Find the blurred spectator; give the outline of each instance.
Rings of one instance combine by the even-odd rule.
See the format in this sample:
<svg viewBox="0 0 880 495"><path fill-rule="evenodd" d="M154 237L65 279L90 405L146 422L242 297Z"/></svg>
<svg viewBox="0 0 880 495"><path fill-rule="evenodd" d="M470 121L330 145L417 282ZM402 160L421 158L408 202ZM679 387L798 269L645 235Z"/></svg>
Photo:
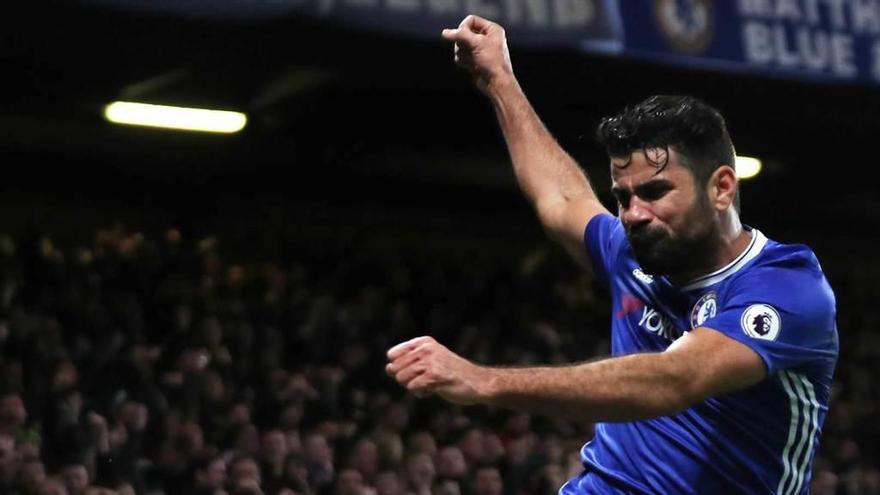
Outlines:
<svg viewBox="0 0 880 495"><path fill-rule="evenodd" d="M473 478L473 495L502 495L504 486L499 469L493 465L483 465L475 468Z"/></svg>
<svg viewBox="0 0 880 495"><path fill-rule="evenodd" d="M606 304L584 276L546 248L506 243L490 255L470 240L444 239L442 243L331 236L242 242L238 250L223 236L192 237L179 228L166 229L156 238L114 226L77 245L42 235L23 241L0 235L0 465L0 493L83 495L88 493L325 495L329 494L386 495L519 495L552 493L582 469L577 453L593 427L485 408L465 408L404 395L383 373L384 354L390 344L429 330L475 359L508 364L569 362L608 352ZM880 357L880 337L868 330L880 323L869 289L880 272L867 262L852 270L842 260L835 283L840 301L855 305L840 313L843 355L810 487L812 493L842 495L880 494L880 427L872 420L880 410L874 364Z"/></svg>

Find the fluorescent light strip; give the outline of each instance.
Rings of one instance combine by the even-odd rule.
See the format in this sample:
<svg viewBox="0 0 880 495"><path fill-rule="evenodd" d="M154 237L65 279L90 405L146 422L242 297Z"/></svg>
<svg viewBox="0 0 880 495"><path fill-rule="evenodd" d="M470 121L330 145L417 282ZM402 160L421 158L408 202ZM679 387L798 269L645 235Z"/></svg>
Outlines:
<svg viewBox="0 0 880 495"><path fill-rule="evenodd" d="M238 112L191 108L118 101L105 106L104 114L106 119L113 123L195 131L222 133L234 133L243 129L247 121L246 115Z"/></svg>
<svg viewBox="0 0 880 495"><path fill-rule="evenodd" d="M739 179L749 179L758 175L762 168L762 161L756 158L744 156L736 156L735 160L736 160L735 166L736 174Z"/></svg>

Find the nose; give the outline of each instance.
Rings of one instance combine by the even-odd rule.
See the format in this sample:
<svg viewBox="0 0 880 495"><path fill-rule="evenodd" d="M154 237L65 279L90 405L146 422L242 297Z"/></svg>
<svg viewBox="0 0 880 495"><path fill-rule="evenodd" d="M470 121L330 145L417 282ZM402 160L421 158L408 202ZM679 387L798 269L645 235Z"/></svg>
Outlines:
<svg viewBox="0 0 880 495"><path fill-rule="evenodd" d="M626 208L621 208L620 214L620 218L623 224L630 230L636 229L650 224L654 217L648 205L637 197L632 197Z"/></svg>

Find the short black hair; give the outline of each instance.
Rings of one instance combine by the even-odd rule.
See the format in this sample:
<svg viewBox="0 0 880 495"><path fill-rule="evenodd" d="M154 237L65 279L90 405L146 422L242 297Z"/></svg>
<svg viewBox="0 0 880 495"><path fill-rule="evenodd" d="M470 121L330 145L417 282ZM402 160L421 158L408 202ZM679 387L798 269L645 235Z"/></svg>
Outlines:
<svg viewBox="0 0 880 495"><path fill-rule="evenodd" d="M597 129L597 141L603 146L610 157L629 157L633 151L655 148L674 148L682 157L682 164L693 172L698 185L705 185L712 173L723 165L735 166L735 151L724 119L718 110L696 98L688 96L654 95L634 106L628 107L616 115L602 119ZM654 164L660 172L667 164L668 157L667 153L662 161Z"/></svg>

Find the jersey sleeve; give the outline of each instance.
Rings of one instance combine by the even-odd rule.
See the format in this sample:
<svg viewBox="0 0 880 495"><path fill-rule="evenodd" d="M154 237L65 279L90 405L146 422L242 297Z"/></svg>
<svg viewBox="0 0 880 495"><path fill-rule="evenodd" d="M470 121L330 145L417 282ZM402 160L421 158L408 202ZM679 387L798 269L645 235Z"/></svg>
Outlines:
<svg viewBox="0 0 880 495"><path fill-rule="evenodd" d="M732 283L723 294L719 294L719 306L716 315L707 319L701 326L719 331L751 348L762 358L770 376L781 370L804 368L827 359L836 359L837 348L836 313L836 302L830 286L818 267L756 267Z"/></svg>
<svg viewBox="0 0 880 495"><path fill-rule="evenodd" d="M585 229L584 238L584 243L592 265L595 277L607 285L610 280L610 275L614 263L627 241L624 229L618 218L608 214L604 213L595 216L589 221Z"/></svg>

